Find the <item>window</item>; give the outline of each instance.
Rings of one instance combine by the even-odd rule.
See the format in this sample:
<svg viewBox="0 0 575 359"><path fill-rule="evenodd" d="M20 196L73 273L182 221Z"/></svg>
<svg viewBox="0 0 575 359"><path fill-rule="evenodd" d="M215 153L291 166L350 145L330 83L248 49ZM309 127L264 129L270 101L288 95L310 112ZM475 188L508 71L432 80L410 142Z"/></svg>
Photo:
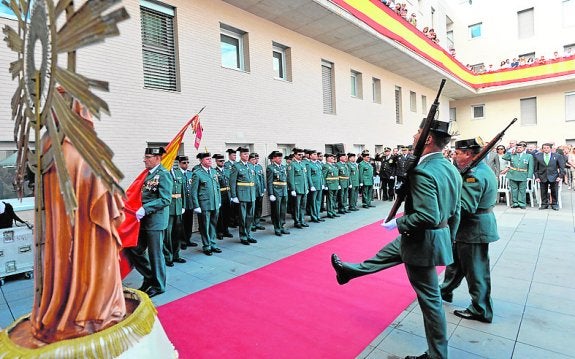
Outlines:
<svg viewBox="0 0 575 359"><path fill-rule="evenodd" d="M352 153L361 154L365 148L365 145L363 144L354 144L353 147Z"/></svg>
<svg viewBox="0 0 575 359"><path fill-rule="evenodd" d="M380 80L376 78L372 78L372 99L373 103L377 103L381 104L381 82Z"/></svg>
<svg viewBox="0 0 575 359"><path fill-rule="evenodd" d="M565 45L563 48L563 55L564 57L568 57L574 55L575 55L575 44L568 44L570 45Z"/></svg>
<svg viewBox="0 0 575 359"><path fill-rule="evenodd" d="M422 112L423 114L427 114L428 111L427 106L427 99L425 95L421 95Z"/></svg>
<svg viewBox="0 0 575 359"><path fill-rule="evenodd" d="M412 91L410 91L410 110L411 112L415 112L417 111L416 98L416 93Z"/></svg>
<svg viewBox="0 0 575 359"><path fill-rule="evenodd" d="M323 112L326 114L335 114L335 100L334 75L334 64L330 62L322 60L321 66L322 70L322 84L323 106Z"/></svg>
<svg viewBox="0 0 575 359"><path fill-rule="evenodd" d="M527 9L517 12L518 24L518 38L521 39L529 38L534 36L534 8Z"/></svg>
<svg viewBox="0 0 575 359"><path fill-rule="evenodd" d="M575 92L573 92L565 94L565 121L569 122L574 121L575 121Z"/></svg>
<svg viewBox="0 0 575 359"><path fill-rule="evenodd" d="M273 62L274 78L289 81L291 81L291 50L290 48L275 42L272 42L273 49L272 50Z"/></svg>
<svg viewBox="0 0 575 359"><path fill-rule="evenodd" d="M17 146L15 142L2 141L0 144L0 200L14 199L18 197L13 185L13 179L15 178L17 163ZM29 169L26 174L25 181L23 185L24 197L34 197L33 191L34 175Z"/></svg>
<svg viewBox="0 0 575 359"><path fill-rule="evenodd" d="M397 124L401 124L403 123L402 114L402 102L401 87L397 86L395 86L395 110L396 114L395 115Z"/></svg>
<svg viewBox="0 0 575 359"><path fill-rule="evenodd" d="M476 23L478 24L471 25L469 26L469 30L470 38L473 39L481 37L482 33L482 23Z"/></svg>
<svg viewBox="0 0 575 359"><path fill-rule="evenodd" d="M446 32L447 42L447 48L449 49L453 49L454 47L454 39L453 30Z"/></svg>
<svg viewBox="0 0 575 359"><path fill-rule="evenodd" d="M520 105L521 125L537 125L537 108L536 97L529 98L520 99Z"/></svg>
<svg viewBox="0 0 575 359"><path fill-rule="evenodd" d="M351 71L350 77L351 81L351 96L357 98L362 99L362 74L359 72L352 70Z"/></svg>
<svg viewBox="0 0 575 359"><path fill-rule="evenodd" d="M244 31L235 28L231 26L220 23L220 39L221 63L223 67L249 72L248 49L248 34Z"/></svg>
<svg viewBox="0 0 575 359"><path fill-rule="evenodd" d="M481 63L477 64L471 65L471 71L475 73L481 73L485 72L485 67L484 63Z"/></svg>
<svg viewBox="0 0 575 359"><path fill-rule="evenodd" d="M174 22L175 8L145 0L140 1L143 64L144 82L144 87L172 91L178 91L177 74L177 66Z"/></svg>
<svg viewBox="0 0 575 359"><path fill-rule="evenodd" d="M457 120L457 113L456 108L450 108L449 111L449 119L452 123L453 122Z"/></svg>
<svg viewBox="0 0 575 359"><path fill-rule="evenodd" d="M475 105L471 106L472 108L472 118L475 119L483 119L484 117L484 104L480 104L482 105Z"/></svg>
<svg viewBox="0 0 575 359"><path fill-rule="evenodd" d="M562 7L561 11L563 27L568 28L566 27L571 27L575 26L575 0L563 0L562 3Z"/></svg>

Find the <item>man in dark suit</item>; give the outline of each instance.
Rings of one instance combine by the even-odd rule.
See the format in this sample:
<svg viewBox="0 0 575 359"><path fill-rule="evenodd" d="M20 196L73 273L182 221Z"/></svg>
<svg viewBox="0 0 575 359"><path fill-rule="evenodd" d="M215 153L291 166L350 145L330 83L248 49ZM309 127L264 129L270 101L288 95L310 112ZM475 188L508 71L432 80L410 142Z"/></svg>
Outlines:
<svg viewBox="0 0 575 359"><path fill-rule="evenodd" d="M381 181L382 196L382 200L387 201L385 200L393 201L394 197L394 189L396 172L397 160L396 156L391 154L391 148L385 147L383 156L380 158L381 164L379 174Z"/></svg>
<svg viewBox="0 0 575 359"><path fill-rule="evenodd" d="M150 147L145 149L144 163L148 172L142 190L142 207L136 211L136 218L141 222L137 246L133 248L128 248L129 257L135 268L144 278L141 290L147 293L149 297L153 297L164 292L166 284L166 265L163 253L163 235L168 226L169 214L169 206L171 202L173 182L168 171L161 164L161 157L166 151L161 147Z"/></svg>
<svg viewBox="0 0 575 359"><path fill-rule="evenodd" d="M534 164L535 180L540 184L541 202L542 200L540 210L547 209L550 205L553 210L558 210L558 182L560 182L564 176L565 170L565 165L563 156L560 156L555 153L551 153L552 144L548 143L542 144L542 151L534 155L535 165ZM549 188L551 193L551 204L549 202L549 196L548 194Z"/></svg>

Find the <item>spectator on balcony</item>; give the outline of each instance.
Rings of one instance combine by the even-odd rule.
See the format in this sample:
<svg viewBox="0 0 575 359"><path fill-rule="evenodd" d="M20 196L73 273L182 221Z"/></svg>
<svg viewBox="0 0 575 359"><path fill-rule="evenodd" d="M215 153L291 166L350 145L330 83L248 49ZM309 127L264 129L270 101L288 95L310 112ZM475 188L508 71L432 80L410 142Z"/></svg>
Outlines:
<svg viewBox="0 0 575 359"><path fill-rule="evenodd" d="M510 65L511 68L517 68L519 65L519 60L516 58L514 58Z"/></svg>
<svg viewBox="0 0 575 359"><path fill-rule="evenodd" d="M415 27L417 27L417 21L416 14L414 13L412 13L408 21L409 21L409 23Z"/></svg>

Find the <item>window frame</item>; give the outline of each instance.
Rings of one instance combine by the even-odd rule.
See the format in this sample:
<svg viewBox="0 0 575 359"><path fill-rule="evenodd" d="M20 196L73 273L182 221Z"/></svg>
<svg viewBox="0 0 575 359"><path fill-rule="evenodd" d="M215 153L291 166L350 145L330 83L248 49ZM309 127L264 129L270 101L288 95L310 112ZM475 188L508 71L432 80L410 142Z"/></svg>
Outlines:
<svg viewBox="0 0 575 359"><path fill-rule="evenodd" d="M245 32L241 34L241 30L233 28L233 27L220 23L220 45L221 67L246 72L247 72L246 67L244 36ZM235 58L236 65L230 66L224 62L225 58L224 53L223 54L224 49L222 48L223 42L222 36L233 39L237 41L236 56L236 60ZM227 42L228 45L235 46Z"/></svg>
<svg viewBox="0 0 575 359"><path fill-rule="evenodd" d="M482 37L483 36L482 31L482 22L479 22L468 26L468 32L470 40L478 39ZM474 33L474 29L478 29L479 33L479 34L475 36Z"/></svg>
<svg viewBox="0 0 575 359"><path fill-rule="evenodd" d="M291 81L291 52L289 47L276 42L272 42L272 59L273 63L274 79L286 81ZM277 72L275 68L276 60L275 54L278 53L282 59L278 61L283 69L283 76Z"/></svg>
<svg viewBox="0 0 575 359"><path fill-rule="evenodd" d="M485 119L485 104L474 104L476 105L471 105L471 114L472 120L480 120ZM476 116L475 108L476 109L481 109L482 115L480 116Z"/></svg>
<svg viewBox="0 0 575 359"><path fill-rule="evenodd" d="M573 92L566 92L565 95L565 122L575 122L575 91ZM571 112L570 114L568 105L572 105ZM570 100L567 99L569 98Z"/></svg>
<svg viewBox="0 0 575 359"><path fill-rule="evenodd" d="M336 115L336 107L335 84L335 63L322 59L321 62L322 88L322 99L323 113L325 114ZM329 74L329 78L326 78L325 74ZM330 88L325 88L327 84ZM323 70L328 69L328 72ZM328 100L329 104L325 101ZM329 84L325 83L329 81Z"/></svg>
<svg viewBox="0 0 575 359"><path fill-rule="evenodd" d="M410 91L410 111L416 113L417 111L417 95L415 91Z"/></svg>
<svg viewBox="0 0 575 359"><path fill-rule="evenodd" d="M351 71L350 69L350 94L352 98L361 99L363 98L362 83L362 73L358 71L352 69Z"/></svg>
<svg viewBox="0 0 575 359"><path fill-rule="evenodd" d="M402 89L401 87L396 85L394 90L395 106L395 116L396 124L403 124L402 101Z"/></svg>

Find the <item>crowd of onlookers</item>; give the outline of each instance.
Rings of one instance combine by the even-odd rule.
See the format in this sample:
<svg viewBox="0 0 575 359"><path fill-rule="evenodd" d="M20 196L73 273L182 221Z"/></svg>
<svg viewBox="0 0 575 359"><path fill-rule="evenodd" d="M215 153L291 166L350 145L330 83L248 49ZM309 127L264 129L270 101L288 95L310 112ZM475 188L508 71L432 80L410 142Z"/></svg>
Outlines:
<svg viewBox="0 0 575 359"><path fill-rule="evenodd" d="M417 28L417 18L416 14L412 12L408 17L407 3L396 3L395 0L380 0L383 4L387 6L395 12L395 13L413 26ZM433 28L426 27L422 29L423 34L432 41L439 44L439 40Z"/></svg>
<svg viewBox="0 0 575 359"><path fill-rule="evenodd" d="M571 48L567 48L561 56L558 51L555 51L552 57L547 58L543 55L539 57L531 56L526 56L516 57L511 60L508 58L501 61L498 67L496 67L492 64L485 66L484 65L474 66L467 64L466 67L471 71L478 74L485 73L508 69L513 69L526 66L539 65L556 62L570 57L575 56ZM455 52L453 48L451 54L455 57Z"/></svg>

